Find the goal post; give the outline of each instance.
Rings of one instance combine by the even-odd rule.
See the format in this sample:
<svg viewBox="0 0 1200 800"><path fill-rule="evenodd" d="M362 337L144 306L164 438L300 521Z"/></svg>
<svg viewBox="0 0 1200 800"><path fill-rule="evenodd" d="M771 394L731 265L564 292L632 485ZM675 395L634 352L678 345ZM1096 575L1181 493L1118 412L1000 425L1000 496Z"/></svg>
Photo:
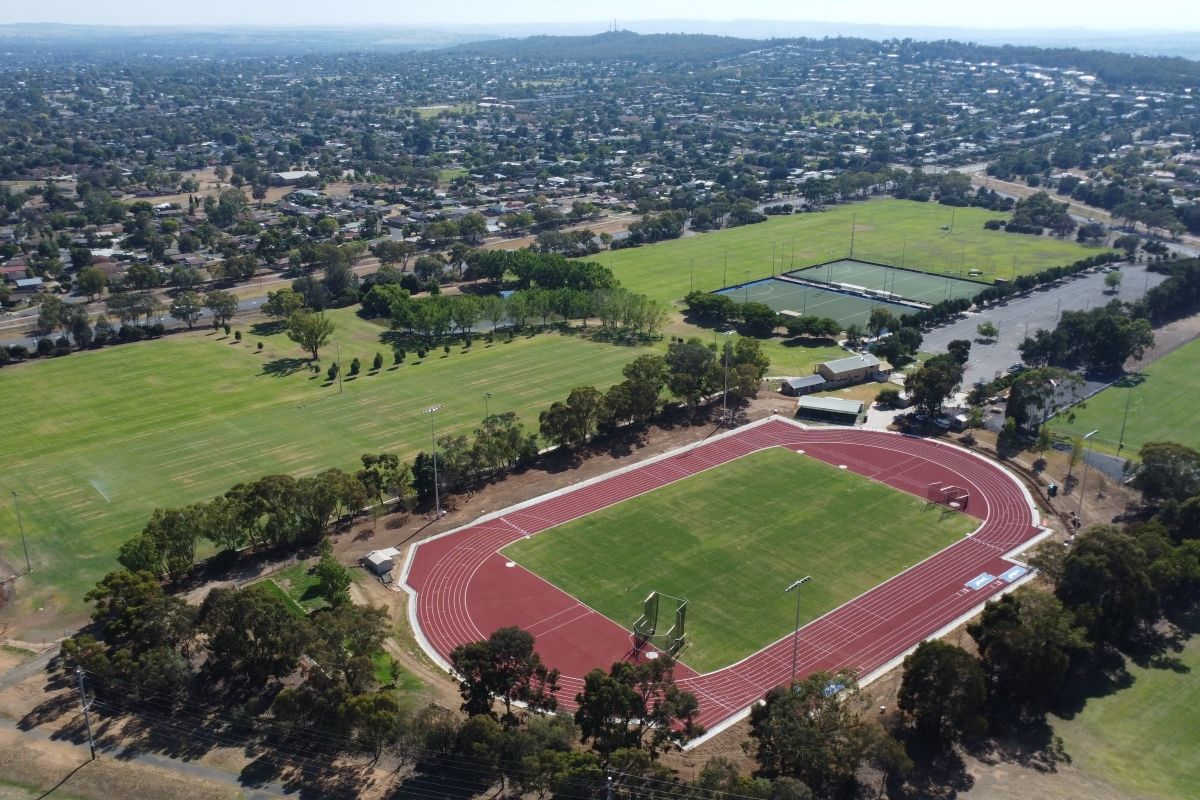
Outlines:
<svg viewBox="0 0 1200 800"><path fill-rule="evenodd" d="M955 510L964 511L968 506L970 499L970 493L968 489L956 485L937 482L928 485L926 497L929 501Z"/></svg>
<svg viewBox="0 0 1200 800"><path fill-rule="evenodd" d="M649 645L671 656L675 655L685 645L686 631L686 621L688 602L685 598L680 598L652 591L643 602L642 615L633 623L632 630L635 641L635 649L640 650ZM665 631L661 629L669 624Z"/></svg>

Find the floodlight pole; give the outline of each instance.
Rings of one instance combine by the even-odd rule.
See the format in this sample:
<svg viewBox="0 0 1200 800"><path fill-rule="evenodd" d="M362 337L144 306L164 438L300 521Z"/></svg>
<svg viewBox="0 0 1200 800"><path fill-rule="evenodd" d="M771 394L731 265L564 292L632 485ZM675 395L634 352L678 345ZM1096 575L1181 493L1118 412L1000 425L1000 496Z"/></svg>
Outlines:
<svg viewBox="0 0 1200 800"><path fill-rule="evenodd" d="M689 293L694 292L694 258L689 260Z"/></svg>
<svg viewBox="0 0 1200 800"><path fill-rule="evenodd" d="M1131 382L1127 388L1127 400L1125 407L1119 440L1118 452L1119 454L1123 447L1123 439L1126 428L1126 424L1130 407L1132 396L1132 390L1133 386Z"/></svg>
<svg viewBox="0 0 1200 800"><path fill-rule="evenodd" d="M490 416L489 409L489 401L492 396L491 392L485 392L482 396L485 406L485 421Z"/></svg>
<svg viewBox="0 0 1200 800"><path fill-rule="evenodd" d="M792 657L791 677L790 686L794 688L796 681L798 649L798 633L800 625L800 598L799 587L811 580L811 576L806 576L794 582L785 589L785 593L796 591L796 610L793 640Z"/></svg>
<svg viewBox="0 0 1200 800"><path fill-rule="evenodd" d="M849 257L854 258L855 231L856 225L856 212L852 212L852 216Z"/></svg>
<svg viewBox="0 0 1200 800"><path fill-rule="evenodd" d="M19 496L16 491L12 491L15 512L17 517L20 535L27 565L26 574L28 574L32 571L30 558L21 515L19 507Z"/></svg>
<svg viewBox="0 0 1200 800"><path fill-rule="evenodd" d="M1092 448L1090 441L1089 441L1087 454L1083 457L1085 465L1080 484L1080 493L1078 507L1076 514L1077 518L1081 520L1081 516L1087 475L1089 466L1089 458ZM1100 429L1096 429L1084 435L1081 440L1090 440Z"/></svg>
<svg viewBox="0 0 1200 800"><path fill-rule="evenodd" d="M435 496L435 507L436 519L440 520L442 513L440 505L440 493L438 477L437 458L437 450L435 424L435 413L444 407L440 404L425 409L424 412L430 415L431 425L431 438Z"/></svg>

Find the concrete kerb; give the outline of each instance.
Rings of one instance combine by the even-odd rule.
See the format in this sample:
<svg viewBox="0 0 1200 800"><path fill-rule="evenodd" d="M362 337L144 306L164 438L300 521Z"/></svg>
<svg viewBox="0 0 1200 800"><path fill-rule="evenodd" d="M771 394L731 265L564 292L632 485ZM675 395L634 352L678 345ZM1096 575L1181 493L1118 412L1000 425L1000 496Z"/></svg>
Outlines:
<svg viewBox="0 0 1200 800"><path fill-rule="evenodd" d="M783 422L804 432L813 428L791 418L773 414L763 419L716 434L701 441L679 447L650 458L538 496L482 516L470 522L416 543L409 548L398 584L408 596L408 619L416 640L429 657L452 676L457 675L448 661L442 658L425 636L417 618L416 600L418 593L407 582L417 548L426 543L461 531L642 467L677 456L712 441L718 441L773 422ZM1041 525L1037 506L1024 483L1005 466L970 449L949 442L936 442L939 446L950 447L1000 469L1012 481L1019 486L1028 503L1032 517L1032 526L1042 531L1039 535L1002 555L1003 559L1020 566L1029 567L1014 557L1049 537L1054 532ZM979 613L988 600L1012 591L1033 578L1037 571L1031 569L1026 574L975 606L922 641L942 637ZM694 749L747 717L753 704L721 721L703 735L685 744L683 750ZM919 641L860 680L859 685L866 686L897 666L920 645ZM884 581L809 623L816 622L888 582ZM789 633L745 658L750 658L794 635ZM926 440L922 437L892 431L878 431L906 439ZM824 429L859 431L857 427L835 426L820 426ZM959 543L955 542L914 565L911 569ZM723 669L733 668L747 659L743 659Z"/></svg>

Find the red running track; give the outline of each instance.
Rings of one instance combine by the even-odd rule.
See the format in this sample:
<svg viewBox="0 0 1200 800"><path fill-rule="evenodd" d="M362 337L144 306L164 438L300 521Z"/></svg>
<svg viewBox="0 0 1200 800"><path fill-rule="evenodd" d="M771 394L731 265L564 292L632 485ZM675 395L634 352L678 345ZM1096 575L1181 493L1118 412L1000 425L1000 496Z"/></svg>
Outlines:
<svg viewBox="0 0 1200 800"><path fill-rule="evenodd" d="M983 573L1001 577L1016 564L1008 556L1042 534L1030 496L1009 472L973 453L929 440L882 432L834 428L807 428L778 417L545 498L528 503L412 547L402 581L413 596L409 612L419 639L432 656L445 665L454 646L485 637L499 627L516 625L534 634L542 661L562 671L560 703L569 709L587 671L634 655L629 631L502 556L498 550L521 537L534 534L755 451L774 446L787 447L923 498L936 481L966 488L971 495L966 512L982 521L976 532L805 626L800 632L798 673L849 668L865 677L970 612L1011 585L1000 577L971 589L965 584ZM770 688L790 680L792 636L786 637L726 669L701 675L681 663L676 666L676 681L700 699L700 722L711 730L737 717Z"/></svg>

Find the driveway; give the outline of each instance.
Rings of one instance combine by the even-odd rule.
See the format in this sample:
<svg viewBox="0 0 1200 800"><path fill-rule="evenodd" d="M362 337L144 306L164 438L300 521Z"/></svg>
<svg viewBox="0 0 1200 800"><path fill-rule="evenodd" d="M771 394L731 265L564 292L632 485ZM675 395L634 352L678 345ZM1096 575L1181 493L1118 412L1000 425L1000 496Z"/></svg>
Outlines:
<svg viewBox="0 0 1200 800"><path fill-rule="evenodd" d="M1123 264L1121 268L1124 276L1119 293L1109 294L1105 293L1104 274L1099 272L1064 281L1063 285L1035 290L1028 297L1011 299L1005 305L995 306L982 312L968 313L965 318L935 329L925 335L921 350L935 353L945 352L950 341L960 339L973 341L964 379L964 386L992 380L1013 364L1022 361L1017 347L1025 338L1040 328L1053 330L1061 310L1084 310L1105 304L1115 298L1128 302L1134 301L1166 279L1165 275L1149 272L1144 265ZM1000 333L996 340L987 344L978 343L977 325L988 320L998 326Z"/></svg>

